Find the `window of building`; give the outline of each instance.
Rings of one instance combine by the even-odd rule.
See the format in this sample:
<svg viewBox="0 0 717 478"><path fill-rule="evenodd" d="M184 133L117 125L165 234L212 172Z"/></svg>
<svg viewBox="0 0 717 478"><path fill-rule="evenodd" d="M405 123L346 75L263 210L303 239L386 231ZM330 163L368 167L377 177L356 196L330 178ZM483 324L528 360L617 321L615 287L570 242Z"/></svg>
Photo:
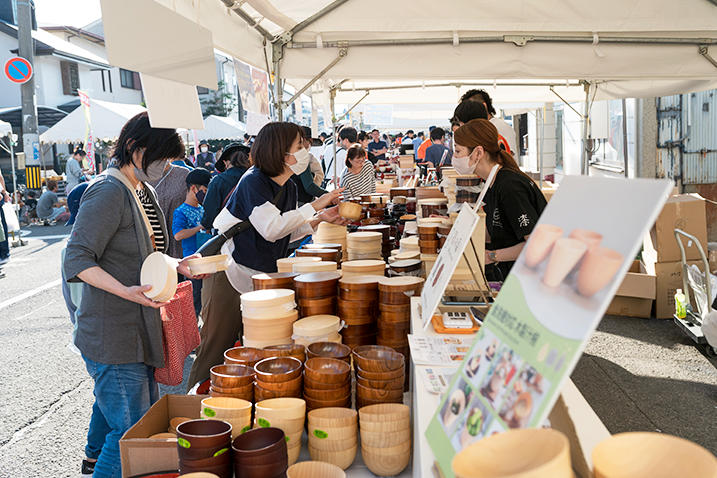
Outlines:
<svg viewBox="0 0 717 478"><path fill-rule="evenodd" d="M80 88L80 84L78 64L76 62L62 61L61 64L61 74L62 78L63 94L66 95L78 96L78 91Z"/></svg>
<svg viewBox="0 0 717 478"><path fill-rule="evenodd" d="M121 86L125 88L135 89L139 90L141 87L139 73L130 71L128 70L120 69Z"/></svg>
<svg viewBox="0 0 717 478"><path fill-rule="evenodd" d="M204 87L197 86L197 93L200 95L207 94L209 93L209 89Z"/></svg>

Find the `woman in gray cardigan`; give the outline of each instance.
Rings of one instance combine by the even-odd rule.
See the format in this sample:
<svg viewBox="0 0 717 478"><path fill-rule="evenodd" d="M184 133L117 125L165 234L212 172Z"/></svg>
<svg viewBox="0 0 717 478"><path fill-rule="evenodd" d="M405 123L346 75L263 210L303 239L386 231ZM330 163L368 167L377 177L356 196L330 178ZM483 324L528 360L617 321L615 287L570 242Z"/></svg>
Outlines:
<svg viewBox="0 0 717 478"><path fill-rule="evenodd" d="M110 168L91 183L82 197L78 214L67 246L64 269L68 282L83 282L82 299L78 307L75 344L81 351L89 373L95 382L95 401L89 429L83 473L98 478L121 477L119 439L132 425L137 422L159 397L158 386L154 379L154 368L164 366L161 322L159 309L163 304L149 299L144 294L152 286L140 286L140 269L145 258L155 250L164 252L167 244L167 228L154 191L147 183L160 178L171 161L183 157L185 148L175 130L151 128L147 113L141 113L128 121L120 132ZM185 259L179 264L178 273L191 277Z"/></svg>

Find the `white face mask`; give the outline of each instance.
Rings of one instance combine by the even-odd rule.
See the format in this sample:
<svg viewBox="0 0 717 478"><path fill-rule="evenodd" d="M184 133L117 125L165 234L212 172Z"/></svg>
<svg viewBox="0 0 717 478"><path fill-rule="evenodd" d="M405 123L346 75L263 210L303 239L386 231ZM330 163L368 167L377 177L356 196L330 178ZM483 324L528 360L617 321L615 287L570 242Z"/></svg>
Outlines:
<svg viewBox="0 0 717 478"><path fill-rule="evenodd" d="M452 160L452 164L457 173L461 175L465 175L474 174L474 172L478 163L471 166L470 164L470 157L473 153L472 151L469 155L465 156L453 156Z"/></svg>
<svg viewBox="0 0 717 478"><path fill-rule="evenodd" d="M299 175L304 172L309 165L310 161L309 151L303 148L295 153L290 153L288 154L293 155L297 162L295 164L291 164L285 163L292 171L294 174Z"/></svg>
<svg viewBox="0 0 717 478"><path fill-rule="evenodd" d="M202 147L200 148L202 153L207 153L208 151L208 147Z"/></svg>

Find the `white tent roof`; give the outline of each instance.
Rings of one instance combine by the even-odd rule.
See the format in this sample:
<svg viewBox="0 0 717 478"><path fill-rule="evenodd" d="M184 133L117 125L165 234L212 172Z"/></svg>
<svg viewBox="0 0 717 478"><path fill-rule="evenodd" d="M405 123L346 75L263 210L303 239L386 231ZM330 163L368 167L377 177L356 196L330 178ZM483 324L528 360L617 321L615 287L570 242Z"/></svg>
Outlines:
<svg viewBox="0 0 717 478"><path fill-rule="evenodd" d="M122 104L90 99L90 112L93 136L97 139L114 138L118 136L121 129L128 120L137 114L146 110L142 106L130 104ZM80 142L84 140L86 126L83 108L80 106L73 111L44 133L40 135L40 141L46 143L59 143Z"/></svg>
<svg viewBox="0 0 717 478"><path fill-rule="evenodd" d="M9 123L1 121L0 122L0 137L6 137L12 134L12 127Z"/></svg>
<svg viewBox="0 0 717 478"><path fill-rule="evenodd" d="M204 130L196 130L196 135L198 140L238 139L242 139L247 130L245 124L229 117L223 117L212 115L204 119Z"/></svg>

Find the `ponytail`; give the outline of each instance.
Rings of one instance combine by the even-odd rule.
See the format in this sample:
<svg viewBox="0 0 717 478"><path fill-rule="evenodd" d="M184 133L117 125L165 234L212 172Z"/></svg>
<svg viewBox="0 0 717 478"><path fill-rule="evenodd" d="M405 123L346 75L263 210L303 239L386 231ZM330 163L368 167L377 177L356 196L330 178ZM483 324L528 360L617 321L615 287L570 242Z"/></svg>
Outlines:
<svg viewBox="0 0 717 478"><path fill-rule="evenodd" d="M503 169L513 171L522 175L533 182L533 179L520 169L517 163L511 154L501 148L496 155L495 159L497 163L501 165Z"/></svg>

